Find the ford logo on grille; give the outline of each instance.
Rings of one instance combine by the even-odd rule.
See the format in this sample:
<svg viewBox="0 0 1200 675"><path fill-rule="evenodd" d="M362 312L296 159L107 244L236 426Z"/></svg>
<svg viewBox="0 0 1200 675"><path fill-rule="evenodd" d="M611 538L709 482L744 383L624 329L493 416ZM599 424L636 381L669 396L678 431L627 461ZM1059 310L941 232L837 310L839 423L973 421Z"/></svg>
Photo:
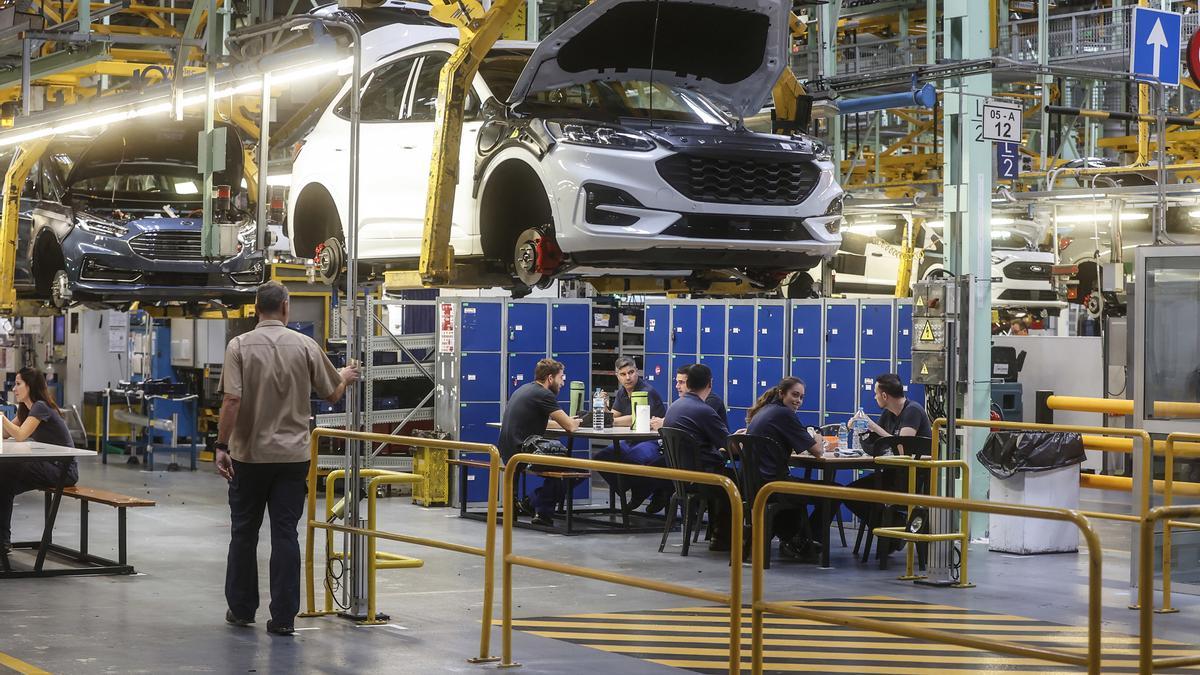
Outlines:
<svg viewBox="0 0 1200 675"><path fill-rule="evenodd" d="M1039 265L1031 265L1029 268L1030 272L1035 273L1041 273L1045 271L1043 266Z"/></svg>

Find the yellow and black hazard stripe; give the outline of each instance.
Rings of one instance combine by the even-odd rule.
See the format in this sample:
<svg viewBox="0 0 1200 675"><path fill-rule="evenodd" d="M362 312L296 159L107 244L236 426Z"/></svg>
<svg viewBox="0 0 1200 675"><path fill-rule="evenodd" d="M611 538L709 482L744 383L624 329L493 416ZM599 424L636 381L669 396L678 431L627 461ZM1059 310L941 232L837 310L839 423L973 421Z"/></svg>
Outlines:
<svg viewBox="0 0 1200 675"><path fill-rule="evenodd" d="M767 672L794 672L914 675L957 673L1018 673L1083 672L1041 660L1009 656L958 646L924 642L886 634L785 617L766 616L764 645ZM514 620L514 627L527 633L696 672L717 674L728 672L728 609L712 606L609 613L595 613ZM920 625L965 634L1000 637L1004 640L1085 653L1087 633L1083 627L1058 624L1022 617L881 596L855 598L805 601L796 604L827 610L849 612L861 616ZM1137 637L1108 634L1104 635L1104 673L1137 672ZM1155 656L1181 656L1198 654L1196 647L1157 639ZM748 609L743 615L743 667L749 670L750 617Z"/></svg>

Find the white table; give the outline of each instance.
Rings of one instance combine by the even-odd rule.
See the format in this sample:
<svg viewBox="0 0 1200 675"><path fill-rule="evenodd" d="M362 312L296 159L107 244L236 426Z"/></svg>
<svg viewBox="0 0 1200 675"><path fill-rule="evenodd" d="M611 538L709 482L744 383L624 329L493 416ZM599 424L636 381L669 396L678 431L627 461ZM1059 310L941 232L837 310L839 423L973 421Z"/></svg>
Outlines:
<svg viewBox="0 0 1200 675"><path fill-rule="evenodd" d="M96 452L76 448L32 441L19 442L5 439L0 447L0 471L5 471L3 464L38 461L52 461L60 466L59 480L52 493L51 506L45 517L45 523L35 565L32 574L23 572L13 572L10 567L7 554L0 549L0 578L7 576L43 576L45 559L49 546L55 521L71 463L75 458L95 456Z"/></svg>

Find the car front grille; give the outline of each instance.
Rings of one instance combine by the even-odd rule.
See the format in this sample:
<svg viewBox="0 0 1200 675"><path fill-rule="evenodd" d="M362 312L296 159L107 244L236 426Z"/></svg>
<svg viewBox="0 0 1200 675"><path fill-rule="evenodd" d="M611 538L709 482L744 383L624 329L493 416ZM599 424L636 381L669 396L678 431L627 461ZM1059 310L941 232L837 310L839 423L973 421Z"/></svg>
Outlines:
<svg viewBox="0 0 1200 675"><path fill-rule="evenodd" d="M690 199L705 202L756 205L798 205L812 193L820 178L820 170L812 161L773 161L754 159L684 155L680 154L662 159L656 164L660 175L676 190Z"/></svg>
<svg viewBox="0 0 1200 675"><path fill-rule="evenodd" d="M1051 263L1034 262L1024 261L1018 261L1007 264L1003 269L1004 277L1016 280L1037 281L1050 281L1052 278L1052 267Z"/></svg>
<svg viewBox="0 0 1200 675"><path fill-rule="evenodd" d="M154 260L203 261L201 242L201 233L197 231L160 231L140 234L130 240L130 245L134 252L144 258Z"/></svg>
<svg viewBox="0 0 1200 675"><path fill-rule="evenodd" d="M141 283L150 286L163 286L174 287L193 286L197 287L220 286L227 284L227 279L224 274L217 273L211 274L204 273L154 272L147 272L142 275Z"/></svg>
<svg viewBox="0 0 1200 675"><path fill-rule="evenodd" d="M680 220L663 231L662 235L708 239L784 241L798 241L811 240L812 236L802 219L689 214L682 216Z"/></svg>
<svg viewBox="0 0 1200 675"><path fill-rule="evenodd" d="M998 299L1010 301L1028 301L1051 302L1059 300L1057 292L1053 290L1006 289L1002 291Z"/></svg>

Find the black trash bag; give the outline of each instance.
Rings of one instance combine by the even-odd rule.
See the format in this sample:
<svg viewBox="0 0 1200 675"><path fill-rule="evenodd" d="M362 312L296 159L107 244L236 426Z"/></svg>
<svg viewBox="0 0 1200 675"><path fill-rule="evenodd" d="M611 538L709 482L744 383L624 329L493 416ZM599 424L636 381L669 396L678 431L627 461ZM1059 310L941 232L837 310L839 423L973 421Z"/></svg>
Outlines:
<svg viewBox="0 0 1200 675"><path fill-rule="evenodd" d="M1082 463L1086 459L1081 435L1077 433L1053 432L1013 432L997 431L990 434L983 447L977 454L977 458L991 474L1001 479L1007 479L1019 472L1045 471Z"/></svg>
<svg viewBox="0 0 1200 675"><path fill-rule="evenodd" d="M569 457L570 453L567 447L559 441L545 438L538 434L532 434L524 440L521 447L521 452L530 454L554 457ZM536 472L547 471L562 471L566 468L549 465L535 465L529 465L529 470Z"/></svg>

